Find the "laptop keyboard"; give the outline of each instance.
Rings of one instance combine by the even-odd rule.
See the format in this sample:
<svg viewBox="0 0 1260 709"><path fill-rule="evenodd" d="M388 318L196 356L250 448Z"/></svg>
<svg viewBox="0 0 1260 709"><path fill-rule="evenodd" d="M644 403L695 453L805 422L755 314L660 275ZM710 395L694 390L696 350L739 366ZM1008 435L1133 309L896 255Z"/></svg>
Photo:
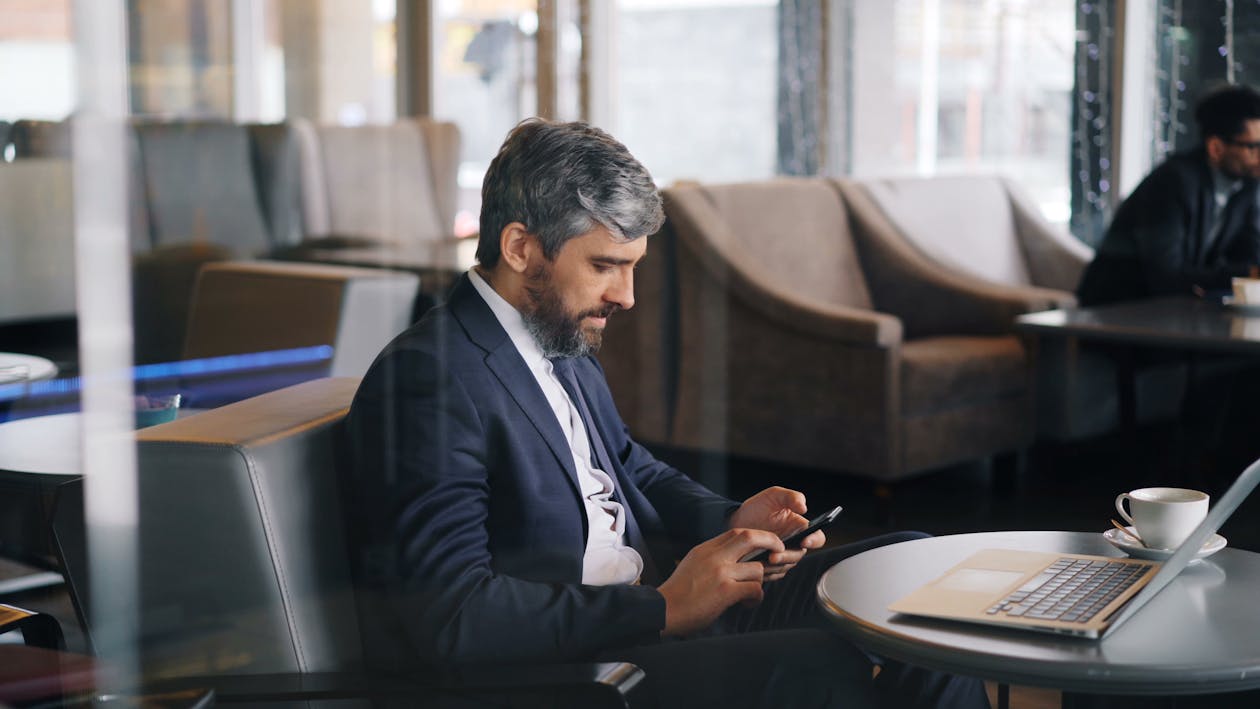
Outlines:
<svg viewBox="0 0 1260 709"><path fill-rule="evenodd" d="M1149 565L1112 561L1065 558L1057 561L986 611L990 615L1001 615L1039 620L1053 620L1084 623L1089 621L1111 602L1136 583L1153 567Z"/></svg>

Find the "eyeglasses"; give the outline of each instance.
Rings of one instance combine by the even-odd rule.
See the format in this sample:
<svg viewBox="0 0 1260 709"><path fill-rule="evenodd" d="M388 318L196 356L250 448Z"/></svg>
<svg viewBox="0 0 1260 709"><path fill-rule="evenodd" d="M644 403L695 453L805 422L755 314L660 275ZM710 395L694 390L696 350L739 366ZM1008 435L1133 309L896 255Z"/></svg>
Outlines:
<svg viewBox="0 0 1260 709"><path fill-rule="evenodd" d="M1231 139L1224 139L1227 144L1243 148L1253 153L1260 153L1260 141L1242 141L1230 138Z"/></svg>

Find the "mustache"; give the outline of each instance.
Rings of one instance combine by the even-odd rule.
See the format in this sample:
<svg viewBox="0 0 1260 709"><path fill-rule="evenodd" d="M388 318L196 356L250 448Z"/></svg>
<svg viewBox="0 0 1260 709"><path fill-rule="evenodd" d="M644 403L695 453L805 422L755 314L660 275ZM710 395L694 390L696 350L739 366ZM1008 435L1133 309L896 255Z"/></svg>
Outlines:
<svg viewBox="0 0 1260 709"><path fill-rule="evenodd" d="M578 315L579 320L589 317L602 318L606 318L617 312L624 308L616 304L610 303L599 308L588 310Z"/></svg>

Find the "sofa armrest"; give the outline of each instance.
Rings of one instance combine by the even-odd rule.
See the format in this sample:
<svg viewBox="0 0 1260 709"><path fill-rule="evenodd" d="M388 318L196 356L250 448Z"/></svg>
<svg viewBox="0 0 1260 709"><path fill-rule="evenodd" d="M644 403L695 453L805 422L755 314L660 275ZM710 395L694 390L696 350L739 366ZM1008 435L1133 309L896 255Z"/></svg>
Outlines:
<svg viewBox="0 0 1260 709"><path fill-rule="evenodd" d="M689 249L679 249L680 359L675 413L669 443L682 448L710 450L813 467L838 467L848 472L884 479L898 475L897 451L886 443L898 431L901 348L899 320L886 315L850 308L817 309L791 299L784 302L756 302L759 296L719 280ZM859 329L866 325L865 338L841 328ZM853 314L853 319L832 318L842 312ZM887 326L881 342L879 325Z"/></svg>
<svg viewBox="0 0 1260 709"><path fill-rule="evenodd" d="M1055 228L1044 219L1036 206L1013 180L1003 179L1009 197L1018 235L1025 254L1033 282L1046 287L1075 292L1085 268L1094 256L1094 250L1065 231Z"/></svg>

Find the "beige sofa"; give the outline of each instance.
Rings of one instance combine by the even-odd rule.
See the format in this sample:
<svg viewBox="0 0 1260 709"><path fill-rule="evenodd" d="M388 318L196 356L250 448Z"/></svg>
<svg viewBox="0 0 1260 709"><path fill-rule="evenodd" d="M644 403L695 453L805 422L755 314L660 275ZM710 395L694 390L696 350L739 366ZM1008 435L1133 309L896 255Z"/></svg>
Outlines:
<svg viewBox="0 0 1260 709"><path fill-rule="evenodd" d="M1074 292L1086 265L1093 259L1093 249L1046 221L1029 196L1011 179L991 174L947 177L866 179L844 183L845 196L852 205L863 205L863 219L895 233L925 257L956 272L997 285L1018 287L1037 286L1059 290L1064 305L1075 305ZM1059 338L1039 338L1035 343L1038 436L1055 440L1072 440L1102 434L1120 423L1115 364L1110 354ZM1175 361L1141 367L1135 379L1136 411L1140 422L1176 417L1185 384L1185 366Z"/></svg>
<svg viewBox="0 0 1260 709"><path fill-rule="evenodd" d="M1064 305L1064 294L1047 289L991 287L934 264L883 224L867 218L874 206L857 193L853 205L841 197L846 185L823 179L779 179L752 183L717 185L683 184L665 190L667 229L650 244L638 290L640 304L609 332L602 357L616 398L635 434L678 446L798 464L892 481L955 462L1020 450L1032 440L1032 385L1028 351L1010 329L1016 314ZM645 373L624 361L648 362L669 352L658 372Z"/></svg>

